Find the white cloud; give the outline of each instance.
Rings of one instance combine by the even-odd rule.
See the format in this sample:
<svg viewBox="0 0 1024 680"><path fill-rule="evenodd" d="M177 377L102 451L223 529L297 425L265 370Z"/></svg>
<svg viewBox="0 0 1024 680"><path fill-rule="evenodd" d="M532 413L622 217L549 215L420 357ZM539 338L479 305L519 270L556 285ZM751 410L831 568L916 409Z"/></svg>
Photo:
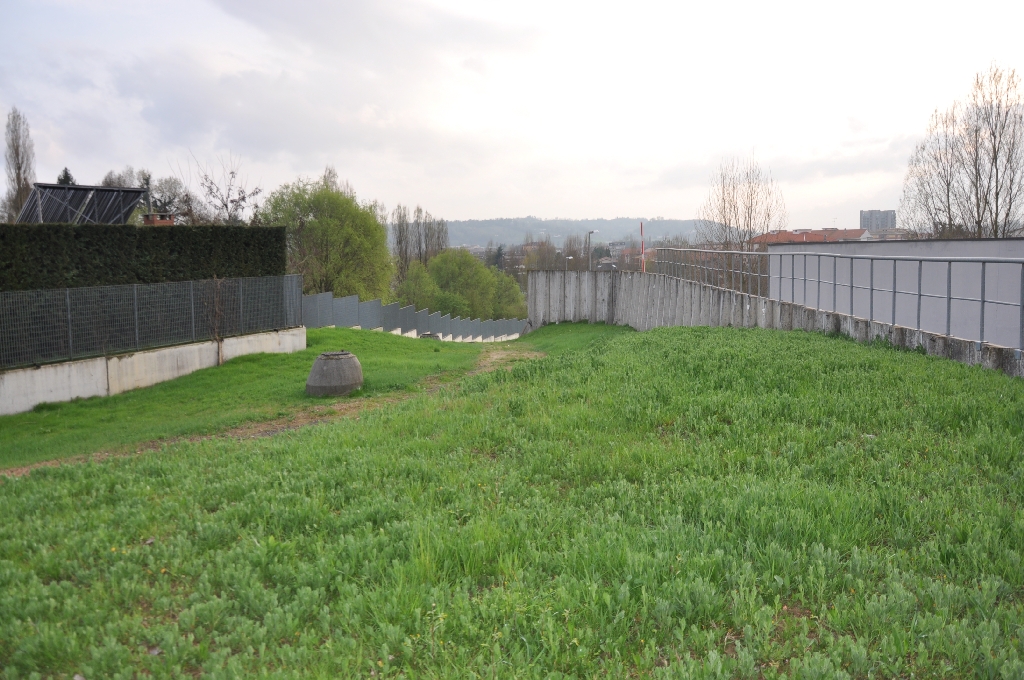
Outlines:
<svg viewBox="0 0 1024 680"><path fill-rule="evenodd" d="M974 13L944 13L931 4L864 3L849 7L794 3L577 3L531 0L497 3L446 0L253 2L189 0L146 3L53 0L5 7L5 21L20 28L0 45L0 106L17 105L28 114L36 141L40 179L50 178L66 165L83 181L96 181L108 169L130 164L164 173L193 154L204 161L231 153L242 158L251 179L270 187L334 163L364 197L418 203L452 219L520 215L595 217L635 214L693 217L713 168L727 155L755 153L783 185L794 226L855 225L859 208L896 207L907 157L931 110L966 92L971 76L994 60L1024 69L1024 48L1016 36L1024 8L1004 2L979 2ZM985 15L1003 17L995 26L984 21Z"/></svg>

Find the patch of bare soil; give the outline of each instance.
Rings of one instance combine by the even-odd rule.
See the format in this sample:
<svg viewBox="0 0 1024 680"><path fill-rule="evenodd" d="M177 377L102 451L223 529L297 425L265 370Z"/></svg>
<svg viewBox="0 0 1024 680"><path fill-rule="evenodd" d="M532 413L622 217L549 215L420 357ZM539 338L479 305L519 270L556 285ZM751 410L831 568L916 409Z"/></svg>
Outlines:
<svg viewBox="0 0 1024 680"><path fill-rule="evenodd" d="M469 374L474 374L487 372L502 368L509 370L516 361L541 358L545 353L525 349L521 347L494 344L485 346L478 359L477 365Z"/></svg>
<svg viewBox="0 0 1024 680"><path fill-rule="evenodd" d="M193 442L216 438L251 439L271 436L283 432L351 417L358 419L360 413L404 401L423 394L436 393L447 383L442 376L434 374L426 377L417 384L421 389L417 391L341 400L332 404L303 408L278 419L247 423L241 426L210 434L139 443L128 450L104 451L91 454L35 463L25 466L0 470L0 476L21 477L39 468L82 463L90 461L97 462L113 457L124 457L161 449L166 446L186 441ZM501 369L510 369L515 362L543 357L544 353L496 343L484 345L476 365L467 375L473 375Z"/></svg>

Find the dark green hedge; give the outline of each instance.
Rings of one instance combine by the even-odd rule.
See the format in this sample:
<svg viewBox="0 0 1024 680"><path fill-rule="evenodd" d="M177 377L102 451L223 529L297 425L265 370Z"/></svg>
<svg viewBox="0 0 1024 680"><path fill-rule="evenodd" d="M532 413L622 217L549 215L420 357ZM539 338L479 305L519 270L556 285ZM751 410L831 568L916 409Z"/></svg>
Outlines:
<svg viewBox="0 0 1024 680"><path fill-rule="evenodd" d="M0 224L0 291L44 289L120 284L149 283L234 277L284 275L286 267L285 227L259 228L227 226L198 226L146 227L99 225L76 226L63 224L24 225Z"/></svg>

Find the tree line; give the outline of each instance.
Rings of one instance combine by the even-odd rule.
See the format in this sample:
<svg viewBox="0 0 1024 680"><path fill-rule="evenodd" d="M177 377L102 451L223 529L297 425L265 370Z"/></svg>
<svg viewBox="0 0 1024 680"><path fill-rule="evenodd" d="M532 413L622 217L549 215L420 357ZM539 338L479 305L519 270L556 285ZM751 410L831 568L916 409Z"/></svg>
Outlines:
<svg viewBox="0 0 1024 680"><path fill-rule="evenodd" d="M287 225L289 270L303 275L307 292L327 291L434 305L461 316L503 314L522 300L511 293L510 280L525 289L525 272L531 269L588 269L593 254L610 255L606 244L594 243L589 251L582 235L570 233L558 247L548 234L536 239L527 234L522 244L488 244L482 263L466 253L450 253L447 222L422 209L399 205L390 211L377 201L360 203L350 185L329 166L319 178L300 178L265 195L261 187L249 188L234 158L215 167L192 158L175 174L157 178L145 169L110 170L99 182L104 186L142 187L146 196L138 212L171 213L178 224ZM924 136L909 158L898 215L899 227L921 238L1002 238L1019 235L1024 231L1024 106L1017 71L993 66L976 76L968 97L932 114ZM699 208L696 233L692 244L681 238L652 244L736 250L753 250L756 237L787 227L787 209L780 185L755 157L724 159L710 177L708 194ZM10 109L5 128L6 191L0 198L0 220L15 221L35 182L35 153L27 118L16 108ZM640 264L635 240L619 251L616 269L634 269ZM57 183L76 184L69 168L62 169Z"/></svg>
<svg viewBox="0 0 1024 680"><path fill-rule="evenodd" d="M1015 70L992 65L987 72L977 74L967 97L944 110L935 109L929 121L924 140L916 146L909 162L898 218L904 228L935 238L1003 238L1019 235L1024 227L1024 103L1021 98L1020 79Z"/></svg>
<svg viewBox="0 0 1024 680"><path fill-rule="evenodd" d="M379 201L359 202L353 188L329 165L319 178L301 177L266 194L260 187L248 188L238 160L230 158L217 168L192 159L175 175L157 178L147 170L130 167L105 173L98 186L144 188L144 197L132 220L140 225L142 213L169 213L177 225L227 224L255 227L284 225L287 229L287 271L302 274L304 293L333 292L336 296L358 295L363 299L380 298L386 302L397 301L458 316L476 318L525 317L524 296L515 279L459 249L450 250L447 222L418 206L411 210L400 204L390 211ZM2 199L0 219L14 223L35 181L34 150L26 117L15 108L9 114L5 133L8 188ZM58 184L77 185L74 175L65 167L57 177Z"/></svg>

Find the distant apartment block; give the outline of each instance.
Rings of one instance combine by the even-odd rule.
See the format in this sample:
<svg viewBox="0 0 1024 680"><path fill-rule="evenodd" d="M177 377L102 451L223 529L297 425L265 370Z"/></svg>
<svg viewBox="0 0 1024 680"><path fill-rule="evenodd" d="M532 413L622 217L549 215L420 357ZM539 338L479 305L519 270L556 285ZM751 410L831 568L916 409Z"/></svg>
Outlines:
<svg viewBox="0 0 1024 680"><path fill-rule="evenodd" d="M884 232L896 231L896 210L860 210L860 228L874 234Z"/></svg>

